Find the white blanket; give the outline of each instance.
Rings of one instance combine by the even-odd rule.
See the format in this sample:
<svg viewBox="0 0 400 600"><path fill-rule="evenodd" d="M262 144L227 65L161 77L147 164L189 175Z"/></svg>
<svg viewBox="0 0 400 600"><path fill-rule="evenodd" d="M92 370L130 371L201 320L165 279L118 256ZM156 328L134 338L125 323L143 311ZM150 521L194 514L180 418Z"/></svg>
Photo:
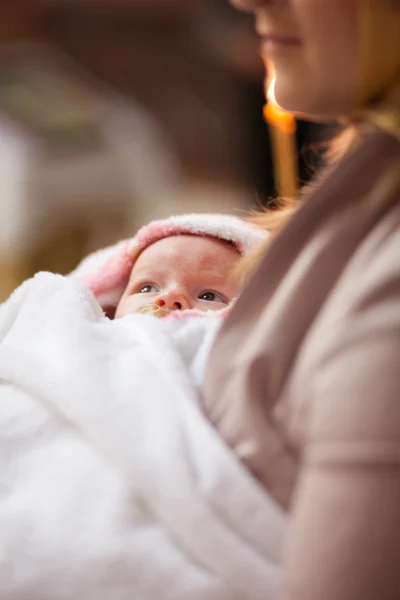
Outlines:
<svg viewBox="0 0 400 600"><path fill-rule="evenodd" d="M0 310L0 600L271 600L278 597L281 580L281 554L285 523L282 513L245 470L202 415L199 387L209 347L220 325L220 317L212 316L159 320L149 315L135 315L113 322L104 318L97 302L79 283L43 272L21 286Z"/></svg>

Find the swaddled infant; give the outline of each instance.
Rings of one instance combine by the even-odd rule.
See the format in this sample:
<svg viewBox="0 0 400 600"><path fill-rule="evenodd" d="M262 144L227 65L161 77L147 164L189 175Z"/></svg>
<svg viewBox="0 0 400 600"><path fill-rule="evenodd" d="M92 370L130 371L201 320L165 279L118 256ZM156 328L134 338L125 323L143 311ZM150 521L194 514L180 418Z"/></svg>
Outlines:
<svg viewBox="0 0 400 600"><path fill-rule="evenodd" d="M135 237L93 254L84 260L72 276L84 282L96 297L107 316L117 319L134 338L137 334L138 321L131 318L135 313L148 313L157 317L163 317L160 326L183 361L193 384L197 387L201 387L209 350L226 314L240 287L237 264L247 252L266 237L264 232L233 216L214 214L190 214L152 222L140 229Z"/></svg>
<svg viewBox="0 0 400 600"><path fill-rule="evenodd" d="M274 598L281 579L281 541L284 537L284 522L278 507L255 487L205 417L201 390L210 349L230 303L238 292L238 281L230 276L242 255L264 236L236 218L214 215L177 217L148 225L132 239L88 257L69 279L45 272L26 282L0 310L1 391L0 510L1 548L8 548L0 562L2 573L10 564L12 573L1 579L1 598L49 598L48 589L62 590L53 598L95 597L102 600L111 598L231 598L233 590L237 597ZM249 575L244 583L236 565L245 563ZM160 319L140 311L154 309L168 315ZM114 320L105 319L102 311L119 316Z"/></svg>

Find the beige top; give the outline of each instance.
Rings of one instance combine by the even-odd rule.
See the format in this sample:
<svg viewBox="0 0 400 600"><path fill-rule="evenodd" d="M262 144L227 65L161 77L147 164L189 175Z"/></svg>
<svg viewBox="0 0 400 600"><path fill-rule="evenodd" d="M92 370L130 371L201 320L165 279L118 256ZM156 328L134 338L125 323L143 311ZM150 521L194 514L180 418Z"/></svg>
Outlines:
<svg viewBox="0 0 400 600"><path fill-rule="evenodd" d="M373 132L330 174L318 190L314 192L275 240L227 320L211 354L205 386L205 410L216 428L263 485L292 513L287 546L287 574L284 600L400 600L400 142L386 134Z"/></svg>

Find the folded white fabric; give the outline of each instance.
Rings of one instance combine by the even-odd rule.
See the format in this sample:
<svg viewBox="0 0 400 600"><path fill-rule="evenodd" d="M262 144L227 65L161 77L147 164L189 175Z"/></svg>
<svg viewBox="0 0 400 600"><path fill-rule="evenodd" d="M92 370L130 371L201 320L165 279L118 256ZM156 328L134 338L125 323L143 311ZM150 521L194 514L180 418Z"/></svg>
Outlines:
<svg viewBox="0 0 400 600"><path fill-rule="evenodd" d="M266 232L232 215L216 214L185 214L171 217L167 219L153 221L141 228L133 238L122 241L110 247L97 251L84 259L71 275L85 284L96 297L104 309L115 309L125 288L134 263L138 256L144 249L157 241L166 237L185 234L214 237L232 243L241 254L245 254L256 244L266 238Z"/></svg>
<svg viewBox="0 0 400 600"><path fill-rule="evenodd" d="M168 600L272 600L278 598L281 581L281 555L285 524L282 512L239 463L201 413L201 399L193 382L201 379L209 347L223 319L215 314L200 318L158 320L151 316L135 314L114 322L104 318L102 310L90 292L75 280L41 273L18 289L0 310L0 597L6 600Z"/></svg>

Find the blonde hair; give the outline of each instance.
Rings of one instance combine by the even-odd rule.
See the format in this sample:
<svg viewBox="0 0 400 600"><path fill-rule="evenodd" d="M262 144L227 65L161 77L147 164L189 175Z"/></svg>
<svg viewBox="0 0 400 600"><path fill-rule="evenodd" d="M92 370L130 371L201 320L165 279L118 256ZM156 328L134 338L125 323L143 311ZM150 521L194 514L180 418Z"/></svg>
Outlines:
<svg viewBox="0 0 400 600"><path fill-rule="evenodd" d="M335 166L359 140L360 136L357 126L348 126L331 141L324 153L325 157L325 165L318 174L316 174L313 181L305 186L297 198L278 198L275 202L276 208L272 209L268 208L255 209L250 212L246 220L252 224L272 233L267 239L254 247L241 261L239 267L239 272L243 280L252 272L264 255L275 234L284 227L302 203L313 190L318 187L325 177L327 172Z"/></svg>

